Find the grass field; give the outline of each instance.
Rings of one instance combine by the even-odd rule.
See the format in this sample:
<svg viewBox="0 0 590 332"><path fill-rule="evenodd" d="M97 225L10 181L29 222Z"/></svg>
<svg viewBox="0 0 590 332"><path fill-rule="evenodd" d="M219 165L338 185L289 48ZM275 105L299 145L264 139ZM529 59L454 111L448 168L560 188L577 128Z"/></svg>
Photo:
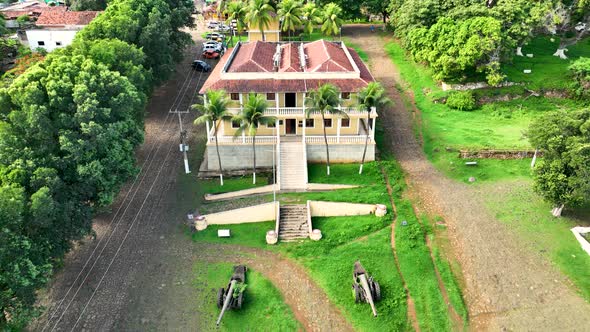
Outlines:
<svg viewBox="0 0 590 332"><path fill-rule="evenodd" d="M255 270L248 270L246 276L246 287L244 295L244 304L242 310L228 310L222 320L219 330L224 331L300 331L302 328L290 309L283 301L282 296L272 283ZM219 263L198 263L193 269L195 276L193 283L194 287L202 288L204 284L208 292L207 301L197 304L204 312L203 318L205 321L202 326L210 326L213 330L219 311L215 302L218 288L226 287L233 271L233 264Z"/></svg>
<svg viewBox="0 0 590 332"><path fill-rule="evenodd" d="M511 188L508 192L503 191L500 195L495 188L489 187L489 194L486 198L489 207L499 220L505 223L521 237L522 241L534 251L539 253L557 266L564 274L568 276L577 287L580 293L586 300L590 302L590 256L582 250L569 229L577 225L590 226L590 208L574 211L566 210L562 218L556 219L550 213L552 207L544 201L530 189L531 183L502 183L502 186Z"/></svg>
<svg viewBox="0 0 590 332"><path fill-rule="evenodd" d="M232 231L232 238L219 240L216 236L217 226L211 226L205 231L193 234L193 240L198 241L246 245L281 252L306 267L312 277L326 292L330 300L338 306L349 321L360 330L407 330L410 324L406 321L407 311L401 278L396 271L391 249L391 211L384 217L379 219L372 215L364 216L313 218L313 227L322 230L323 238L316 242L308 240L298 243L280 243L274 246L265 245L264 233L274 227L274 222L222 226ZM363 185L358 188L327 192L294 193L279 195L282 203L304 203L307 199L385 204L391 210L391 206L380 167L387 169L395 198L400 198L403 190L403 182L400 168L392 161L366 163L362 176L358 174L358 164L333 165L330 176L326 175L324 165L310 164L308 168L310 182L352 184ZM407 235L402 228L396 238L400 253L400 264L415 301L419 323L426 330L451 330L446 306L437 285L434 267L424 240L425 232L413 233L416 237ZM377 304L378 317L373 319L368 306L354 304L350 290L352 263L359 258L365 267L380 283L384 292L383 301ZM410 206L405 219L413 218L413 212ZM231 183L234 179L227 179L226 184ZM205 185L210 191L215 189ZM239 184L243 179L236 179Z"/></svg>
<svg viewBox="0 0 590 332"><path fill-rule="evenodd" d="M470 150L491 149L510 149L529 150L533 149L526 138L526 131L533 118L545 112L562 109L576 109L584 106L579 103L564 99L530 97L487 104L471 112L464 112L452 110L442 103L436 101L445 94L433 79L429 69L408 59L400 45L392 41L384 47L399 70L403 80L403 88L412 91L416 105L420 111L422 122L419 129L423 136L425 153L435 166L450 177L465 182L473 175L479 183L503 179L530 178L530 160L479 160L476 167L465 166L466 159L460 159L456 151L462 149Z"/></svg>
<svg viewBox="0 0 590 332"><path fill-rule="evenodd" d="M503 64L502 69L506 76L508 81L523 83L530 89L566 89L570 81L565 73L567 73L570 63L580 57L590 57L590 38L586 38L574 45L567 47L568 51L566 53L568 59L564 60L552 55L557 49L560 42L559 38L553 38L546 36L535 38L521 49L525 57L515 56L512 63ZM533 70L530 74L523 74L525 69ZM526 54L533 54L532 58L527 57Z"/></svg>

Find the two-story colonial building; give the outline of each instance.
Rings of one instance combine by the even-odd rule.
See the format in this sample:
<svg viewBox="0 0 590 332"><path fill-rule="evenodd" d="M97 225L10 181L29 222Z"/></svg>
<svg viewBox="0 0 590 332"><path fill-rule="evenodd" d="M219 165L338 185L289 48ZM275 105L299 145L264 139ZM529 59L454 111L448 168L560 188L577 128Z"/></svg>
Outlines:
<svg viewBox="0 0 590 332"><path fill-rule="evenodd" d="M376 109L369 113L371 125L367 123L367 113L356 109L356 93L374 79L356 52L343 43L319 40L305 43L250 42L238 44L224 55L203 86L199 93L204 95L207 90L225 90L231 98L230 112L236 115L240 112L250 92L263 94L268 102L267 115L277 117L274 125L260 126L256 137L257 153L257 165L271 167L273 162L273 150L277 147L276 162L284 177L288 172L288 164L296 162L302 166L306 183L306 162L324 162L326 157L323 129L325 125L330 149L330 161L335 162L357 162L361 160L367 136L369 140L366 161L374 160L375 146L373 125L377 116ZM246 135L235 136L239 124L227 119L219 125L218 142L224 169L235 169L252 167L252 138ZM326 83L331 83L341 91L339 108L346 112L346 116L326 115L324 123L319 113L306 116L306 98L309 92ZM208 169L213 170L218 169L212 123L207 125L208 139L207 147Z"/></svg>

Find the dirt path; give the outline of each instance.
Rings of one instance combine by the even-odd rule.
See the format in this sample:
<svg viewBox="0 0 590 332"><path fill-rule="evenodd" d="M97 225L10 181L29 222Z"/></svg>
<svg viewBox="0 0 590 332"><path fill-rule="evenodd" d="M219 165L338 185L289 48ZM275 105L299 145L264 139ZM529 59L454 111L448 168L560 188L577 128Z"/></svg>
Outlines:
<svg viewBox="0 0 590 332"><path fill-rule="evenodd" d="M566 285L568 280L545 260L524 248L510 231L490 214L475 187L471 187L448 179L436 170L426 158L412 130L412 111L405 108L402 97L396 87L397 70L383 49L385 41L364 26L345 26L342 34L348 36L368 54L374 77L385 86L395 103L393 107L381 112L378 121L382 121L387 136L386 143L396 156L407 176L410 187L430 214L443 216L448 224L452 242L462 266L467 285L465 292L471 318L470 325L473 330L487 329L492 330L590 330L590 321L581 319L590 313L590 306Z"/></svg>

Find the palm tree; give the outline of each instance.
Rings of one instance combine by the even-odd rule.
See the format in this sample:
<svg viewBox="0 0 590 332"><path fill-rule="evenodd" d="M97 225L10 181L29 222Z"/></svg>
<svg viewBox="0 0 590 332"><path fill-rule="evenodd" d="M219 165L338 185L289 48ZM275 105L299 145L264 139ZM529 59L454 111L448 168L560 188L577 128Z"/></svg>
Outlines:
<svg viewBox="0 0 590 332"><path fill-rule="evenodd" d="M321 23L322 19L319 10L314 2L309 2L304 5L302 10L303 14L303 25L304 31L308 34L312 34L315 24Z"/></svg>
<svg viewBox="0 0 590 332"><path fill-rule="evenodd" d="M282 20L282 31L288 31L289 40L291 31L293 31L302 24L302 18L303 14L302 9L302 3L296 0L282 0L278 5L278 15Z"/></svg>
<svg viewBox="0 0 590 332"><path fill-rule="evenodd" d="M277 118L270 116L265 116L264 113L268 106L265 96L255 93L250 93L242 111L232 119L241 123L238 130L236 131L235 136L239 136L240 134L245 133L252 137L253 161L253 184L256 184L256 149L255 142L257 130L259 125L265 125L274 124Z"/></svg>
<svg viewBox="0 0 590 332"><path fill-rule="evenodd" d="M357 103L359 110L367 112L367 135L361 163L359 171L359 174L362 174L363 167L365 159L367 147L371 130L372 132L370 117L371 112L372 108L377 108L385 106L391 104L392 102L386 95L385 89L383 87L379 82L370 82L365 88L361 89L357 95Z"/></svg>
<svg viewBox="0 0 590 332"><path fill-rule="evenodd" d="M339 96L340 92L337 87L328 83L323 85L322 85L315 90L310 91L309 96L306 100L306 118L309 118L311 113L321 113L324 139L326 147L327 165L327 175L330 175L330 167L329 150L325 124L325 114L341 115L347 117L346 113L339 109L338 106L340 101Z"/></svg>
<svg viewBox="0 0 590 332"><path fill-rule="evenodd" d="M334 36L340 33L340 31L342 24L342 20L340 17L342 11L341 7L334 3L330 3L323 7L323 18L322 16L323 23L321 27L322 33L327 36Z"/></svg>
<svg viewBox="0 0 590 332"><path fill-rule="evenodd" d="M226 7L225 14L229 15L228 16L227 23L233 30L232 21L235 20L236 22L236 29L238 32L238 36L240 42L241 40L241 34L243 31L245 24L246 26L245 20L247 9L245 5L242 1L231 1ZM233 34L232 37L233 39Z"/></svg>
<svg viewBox="0 0 590 332"><path fill-rule="evenodd" d="M231 118L232 114L227 111L227 107L229 100L225 91L223 90L208 90L203 104L196 104L192 106L202 113L194 122L196 124L201 124L211 122L213 123L216 149L218 160L219 168L220 184L223 185L223 180L221 160L219 151L217 135L219 126L224 119Z"/></svg>
<svg viewBox="0 0 590 332"><path fill-rule="evenodd" d="M245 19L249 23L250 27L257 26L261 32L262 40L265 41L264 29L268 28L272 19L271 14L275 9L268 3L268 0L251 0L248 6L247 13Z"/></svg>

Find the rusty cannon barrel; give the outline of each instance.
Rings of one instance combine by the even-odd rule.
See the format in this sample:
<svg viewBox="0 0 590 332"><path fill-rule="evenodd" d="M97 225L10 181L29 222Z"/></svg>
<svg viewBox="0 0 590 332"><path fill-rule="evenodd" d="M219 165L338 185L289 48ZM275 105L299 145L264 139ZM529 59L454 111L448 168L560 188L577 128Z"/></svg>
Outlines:
<svg viewBox="0 0 590 332"><path fill-rule="evenodd" d="M374 280L373 277L368 275L368 274L361 264L359 260L354 263L353 276L353 294L357 303L364 302L369 303L373 312L373 316L377 317L377 312L375 306L375 302L380 300L381 296L380 287L377 281Z"/></svg>
<svg viewBox="0 0 590 332"><path fill-rule="evenodd" d="M217 305L221 310L220 314L216 322L218 327L227 309L241 309L243 301L243 296L245 281L245 276L247 268L243 265L234 266L234 271L226 289L222 288L219 289L217 299Z"/></svg>

